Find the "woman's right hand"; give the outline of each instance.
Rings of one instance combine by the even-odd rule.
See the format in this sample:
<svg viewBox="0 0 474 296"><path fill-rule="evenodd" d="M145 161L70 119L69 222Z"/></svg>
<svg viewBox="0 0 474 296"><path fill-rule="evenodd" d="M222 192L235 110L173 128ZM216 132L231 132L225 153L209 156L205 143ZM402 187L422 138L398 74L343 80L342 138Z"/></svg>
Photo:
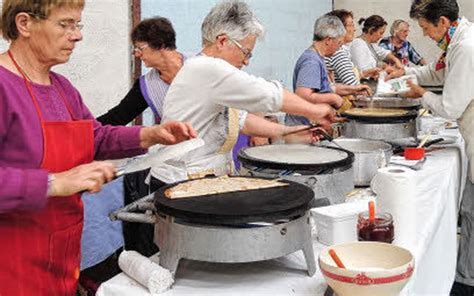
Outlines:
<svg viewBox="0 0 474 296"><path fill-rule="evenodd" d="M50 185L49 192L49 196L69 196L83 191L87 191L93 193L99 192L101 189L103 184L110 181L115 177L116 169L112 163L103 161L95 161L90 163L77 166L69 170L62 172L53 174L53 180Z"/></svg>
<svg viewBox="0 0 474 296"><path fill-rule="evenodd" d="M332 129L331 124L338 121L336 111L333 107L328 104L322 103L318 104L313 104L313 109L314 107L315 112L312 113L312 116L308 117L312 122L316 122L317 123L327 131L333 130Z"/></svg>
<svg viewBox="0 0 474 296"><path fill-rule="evenodd" d="M385 78L385 81L396 78L400 77L406 74L404 69L400 69L393 67L388 67L384 70L388 73L387 74Z"/></svg>
<svg viewBox="0 0 474 296"><path fill-rule="evenodd" d="M373 68L366 70L362 72L362 78L367 78L378 79L379 75L382 70L381 68L376 67L374 68Z"/></svg>

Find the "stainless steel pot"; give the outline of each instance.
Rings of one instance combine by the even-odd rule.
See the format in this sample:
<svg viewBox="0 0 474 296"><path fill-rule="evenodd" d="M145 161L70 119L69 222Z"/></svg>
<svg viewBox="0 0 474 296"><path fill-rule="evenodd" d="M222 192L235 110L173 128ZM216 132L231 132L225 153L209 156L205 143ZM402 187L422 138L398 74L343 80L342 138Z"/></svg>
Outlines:
<svg viewBox="0 0 474 296"><path fill-rule="evenodd" d="M343 125L342 130L342 136L349 138L357 138L373 140L380 140L387 141L395 139L408 138L417 136L417 123L416 119L412 119L405 122L372 123L354 120L350 120Z"/></svg>
<svg viewBox="0 0 474 296"><path fill-rule="evenodd" d="M314 190L316 200L325 199L334 204L345 202L345 195L354 189L352 164L354 155L349 151L333 147L324 147L311 145L295 144L286 144L284 145L272 145L244 148L239 153L239 159L241 163L241 167L240 174L258 177L271 178L280 178L300 183L308 186ZM274 155L276 151L280 151L280 155L285 152L285 157L279 160L266 160L266 155ZM335 158L334 152L342 153L342 158ZM307 159L301 163L301 155L305 155ZM257 158L253 152L260 152Z"/></svg>
<svg viewBox="0 0 474 296"><path fill-rule="evenodd" d="M354 153L355 157L353 166L354 170L354 184L357 186L366 186L370 185L370 182L375 175L378 169L386 166L389 162L392 155L392 146L386 142L373 140L359 139L340 138L333 140L341 147Z"/></svg>

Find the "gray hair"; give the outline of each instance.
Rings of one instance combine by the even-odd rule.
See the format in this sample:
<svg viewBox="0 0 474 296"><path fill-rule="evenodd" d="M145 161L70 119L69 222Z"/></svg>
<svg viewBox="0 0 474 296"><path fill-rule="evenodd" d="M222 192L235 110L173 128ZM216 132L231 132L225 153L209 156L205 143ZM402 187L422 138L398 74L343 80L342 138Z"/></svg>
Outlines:
<svg viewBox="0 0 474 296"><path fill-rule="evenodd" d="M423 18L432 24L437 25L441 16L448 18L452 23L459 18L459 8L458 4L456 0L413 0L410 10L410 17L414 19L418 19Z"/></svg>
<svg viewBox="0 0 474 296"><path fill-rule="evenodd" d="M397 31L398 33L399 28L401 24L405 24L409 26L408 22L404 20L400 19L398 19L393 22L390 29L390 34L393 36Z"/></svg>
<svg viewBox="0 0 474 296"><path fill-rule="evenodd" d="M344 25L338 17L325 15L316 20L314 27L314 34L313 41L320 41L326 38L338 38L344 36L346 32Z"/></svg>
<svg viewBox="0 0 474 296"><path fill-rule="evenodd" d="M264 35L264 27L256 17L250 8L247 3L239 1L225 1L214 6L205 18L201 26L202 40L203 45L213 44L218 36L224 34L233 39L237 40L241 40L251 35L253 35L259 38Z"/></svg>

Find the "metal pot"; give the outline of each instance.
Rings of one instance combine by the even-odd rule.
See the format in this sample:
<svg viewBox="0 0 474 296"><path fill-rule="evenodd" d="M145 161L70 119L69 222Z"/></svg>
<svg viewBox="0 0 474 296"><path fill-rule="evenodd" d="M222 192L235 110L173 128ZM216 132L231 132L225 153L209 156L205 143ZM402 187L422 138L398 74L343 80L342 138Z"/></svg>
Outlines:
<svg viewBox="0 0 474 296"><path fill-rule="evenodd" d="M370 182L375 175L378 169L386 166L389 162L392 155L392 146L386 142L373 140L359 139L340 138L333 140L341 147L354 153L355 157L353 166L354 168L354 184L357 186L366 186L370 185Z"/></svg>
<svg viewBox="0 0 474 296"><path fill-rule="evenodd" d="M421 108L422 104L421 103L421 99L409 99L398 97L367 97L363 98L360 98L354 101L353 102L354 106L359 107L382 108L388 108L409 109L417 109Z"/></svg>
<svg viewBox="0 0 474 296"><path fill-rule="evenodd" d="M240 172L243 175L268 178L280 178L300 183L308 186L314 190L316 202L321 202L321 199L327 200L331 204L336 204L345 202L346 194L350 192L354 188L353 177L353 170L352 166L354 155L349 151L337 148L298 144L287 144L283 145L271 145L245 148L240 151L238 156L242 166ZM260 154L272 155L275 150L280 150L285 148L287 154L284 159L268 161L264 157L258 158L252 156L252 151L259 151L266 152ZM308 158L309 162L304 164L299 163L298 154L306 152L315 156L315 159ZM344 153L344 159L332 159L331 156L335 150ZM327 157L323 157L324 161L319 158L327 154Z"/></svg>
<svg viewBox="0 0 474 296"><path fill-rule="evenodd" d="M374 140L382 140L386 141L396 139L413 137L417 137L417 120L418 114L416 110L406 110L400 109L401 114L391 115L387 115L383 113L372 115L363 115L347 111L341 115L345 117L349 120L342 128L342 135L349 138L358 138Z"/></svg>
<svg viewBox="0 0 474 296"><path fill-rule="evenodd" d="M373 140L378 140L387 141L395 139L410 138L416 138L417 134L417 123L416 119L412 119L405 122L372 123L363 121L354 120L350 120L343 125L342 130L342 136L349 138L359 138Z"/></svg>

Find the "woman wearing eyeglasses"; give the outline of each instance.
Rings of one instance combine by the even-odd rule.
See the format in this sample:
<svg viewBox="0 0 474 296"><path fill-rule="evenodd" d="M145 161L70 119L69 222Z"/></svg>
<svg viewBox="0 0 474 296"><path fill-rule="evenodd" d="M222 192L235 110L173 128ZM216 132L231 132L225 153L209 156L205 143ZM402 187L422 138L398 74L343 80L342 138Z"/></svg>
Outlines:
<svg viewBox="0 0 474 296"><path fill-rule="evenodd" d="M160 123L163 115L163 102L170 84L184 63L190 55L178 51L176 47L176 35L172 23L165 17L153 17L142 21L131 31L131 40L134 46L133 54L141 60L150 70L136 80L132 87L119 104L96 119L104 125L122 126L126 125L148 108L152 110L156 123ZM153 241L154 226L148 224L123 222L124 247L128 250L136 250L147 257L159 251ZM149 169L125 175L123 182L124 194L122 203L129 204L155 191L164 184L154 179L147 185L145 181L149 173ZM81 285L93 289L88 283L93 282L99 282L104 276L104 271L113 273L113 270L109 270L103 266L109 262L106 261L83 271L81 275ZM116 200L109 198L102 202L114 203ZM96 233L88 234L94 238ZM115 231L114 228L108 231Z"/></svg>
<svg viewBox="0 0 474 296"><path fill-rule="evenodd" d="M102 124L119 125L125 125L129 123L146 109L150 107L155 117L157 122L161 122L162 114L163 100L170 85L175 76L189 56L176 50L176 35L173 27L171 23L167 18L161 17L155 17L141 21L132 31L131 38L134 45L133 54L141 60L150 71L136 80L132 88L118 105L114 107L106 113L97 118Z"/></svg>
<svg viewBox="0 0 474 296"><path fill-rule="evenodd" d="M3 35L10 43L8 51L0 55L0 249L0 295L74 295L79 275L80 245L83 221L83 208L79 193L84 191L97 192L105 182L109 181L115 176L115 169L112 164L105 162L93 162L94 159L107 159L132 156L143 153L155 143L172 144L195 136L195 131L187 124L177 122L148 128L132 127L106 127L97 122L84 104L78 92L65 77L51 71L51 67L68 62L75 46L82 38L80 21L85 0L59 0L31 1L3 0L1 27Z"/></svg>
<svg viewBox="0 0 474 296"><path fill-rule="evenodd" d="M436 115L448 119L456 119L461 134L465 142L465 148L468 160L468 177L465 184L459 213L461 225L461 229L458 244L458 252L456 276L450 295L454 296L469 295L474 295L474 155L474 86L472 82L472 74L474 70L474 23L461 15L459 6L456 0L416 0L411 3L410 17L416 20L424 35L432 40L442 50L436 62L420 67L408 67L404 69L392 71L387 78L398 77L407 74L415 75L421 85L443 85L443 94L436 94L425 89L419 85L409 82L411 90L404 95L410 98L420 98L424 108L428 109ZM456 227L454 224L449 227Z"/></svg>
<svg viewBox="0 0 474 296"><path fill-rule="evenodd" d="M241 70L244 66L248 65L257 39L263 34L263 27L246 3L237 1L225 1L214 6L205 18L201 27L203 48L200 56L189 59L176 76L168 91L163 108L163 122L173 119L190 121L207 144L203 147L195 150L180 158L179 162L152 168L152 175L166 183L203 176L207 174L222 175L232 173L232 157L231 150L235 143L239 132L252 136L273 137L281 137L288 132L302 127L287 127L269 121L247 112L274 112L279 110L306 116L328 128L335 116L335 110L326 104L314 105L283 89L280 83L253 76ZM311 142L317 139L311 131L295 134L293 139L288 136L285 140L292 141Z"/></svg>

